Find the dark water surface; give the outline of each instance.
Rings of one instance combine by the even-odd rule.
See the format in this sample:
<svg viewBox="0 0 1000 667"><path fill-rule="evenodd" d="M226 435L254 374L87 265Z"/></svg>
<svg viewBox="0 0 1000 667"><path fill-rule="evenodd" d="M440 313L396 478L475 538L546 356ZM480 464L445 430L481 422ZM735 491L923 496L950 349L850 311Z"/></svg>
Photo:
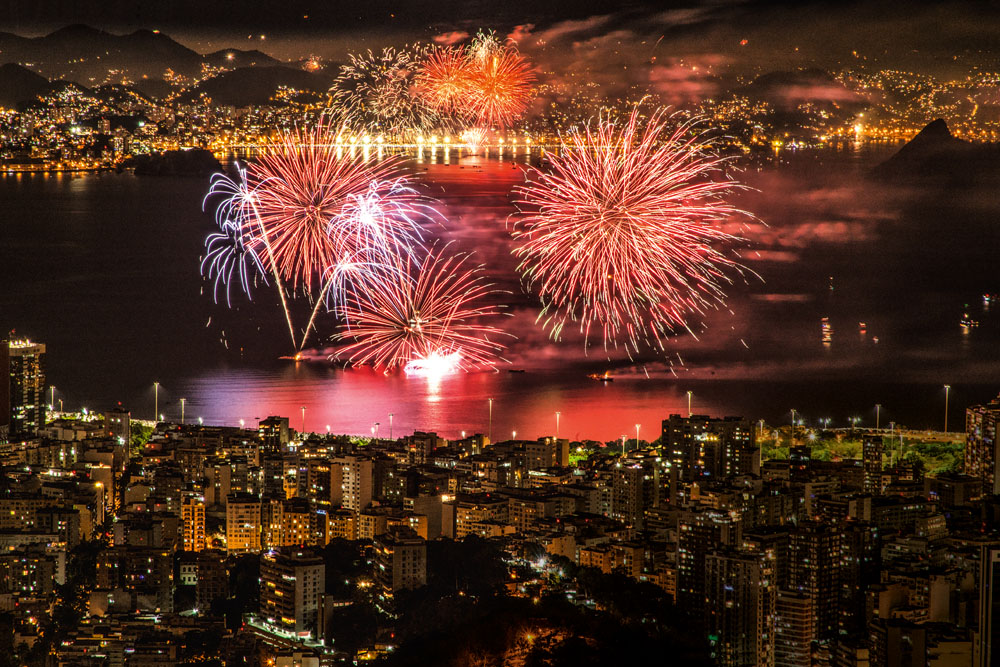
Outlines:
<svg viewBox="0 0 1000 667"><path fill-rule="evenodd" d="M233 311L214 304L197 271L204 238L214 225L200 205L208 183L199 178L140 178L127 174L0 176L0 326L49 344L49 377L66 408L102 408L121 400L139 417L153 417L153 380L161 382L159 412L176 419L185 396L188 417L233 424L273 414L286 414L298 428L306 406L306 429L367 434L377 421L384 436L392 413L394 434L425 428L449 436L488 429L488 397L494 397L493 437L550 435L561 411L560 436L607 439L626 434L652 440L667 413L687 411L687 391L692 391L694 411L780 420L794 407L807 421L827 417L842 425L855 414L873 424L875 403L882 404L882 420L940 429L944 418L944 383L951 384L949 426L960 429L963 407L1000 392L1000 329L982 294L999 292L1000 211L995 184L956 188L890 186L873 182L866 173L888 150L875 147L862 152L802 152L741 176L756 191L743 194L739 203L766 223L743 231L751 246L742 251L743 263L763 278L735 282L726 307L694 320L697 338L686 334L673 341L666 355L629 359L599 348L586 351L579 332L568 331L556 342L534 322L538 305L520 288L506 225L512 209L509 190L523 179L519 164L486 157L414 162L429 193L439 199L446 220L428 232L476 254L511 308L501 325L516 336L506 356L521 373L477 373L432 380L333 367L323 361L294 363L277 359L291 350L274 290L258 289L252 303L234 293ZM590 381L586 374L610 370L614 383ZM330 342L319 339L312 356L321 361ZM964 331L959 324L966 314L980 325ZM299 300L295 315L304 322L307 304ZM336 323L324 320L320 331L330 334Z"/></svg>

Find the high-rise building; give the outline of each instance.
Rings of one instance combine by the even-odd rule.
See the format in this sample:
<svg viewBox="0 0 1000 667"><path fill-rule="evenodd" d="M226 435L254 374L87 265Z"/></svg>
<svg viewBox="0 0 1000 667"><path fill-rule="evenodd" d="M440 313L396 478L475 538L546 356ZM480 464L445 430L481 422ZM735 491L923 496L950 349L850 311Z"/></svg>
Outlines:
<svg viewBox="0 0 1000 667"><path fill-rule="evenodd" d="M227 549L229 553L256 552L261 551L261 502L259 498L248 494L237 493L227 496L226 518Z"/></svg>
<svg viewBox="0 0 1000 667"><path fill-rule="evenodd" d="M374 554L375 576L380 587L379 602L386 609L392 609L394 596L400 591L416 589L426 584L426 541L409 528L398 528L375 537Z"/></svg>
<svg viewBox="0 0 1000 667"><path fill-rule="evenodd" d="M289 419L285 417L271 416L266 419L259 422L259 427L258 431L262 441L262 451L267 454L280 454L284 446L288 444L290 437Z"/></svg>
<svg viewBox="0 0 1000 667"><path fill-rule="evenodd" d="M199 552L206 548L206 512L204 496L187 495L183 498L181 506L182 548L185 551Z"/></svg>
<svg viewBox="0 0 1000 667"><path fill-rule="evenodd" d="M841 589L842 548L840 531L836 527L813 522L803 522L790 532L788 551L788 583L791 590L808 595L812 614L813 640L823 640L835 637L839 629L839 604Z"/></svg>
<svg viewBox="0 0 1000 667"><path fill-rule="evenodd" d="M997 425L1000 420L1000 395L987 404L968 407L966 411L966 444L964 454L964 470L965 474L982 479L983 493L987 495L1000 494L1000 477L996 473L996 462L998 458Z"/></svg>
<svg viewBox="0 0 1000 667"><path fill-rule="evenodd" d="M662 441L663 454L680 473L681 480L689 482L709 477L719 478L733 475L760 474L760 451L756 444L756 437L752 422L741 417L712 418L704 415L693 415L685 417L675 413L662 422Z"/></svg>
<svg viewBox="0 0 1000 667"><path fill-rule="evenodd" d="M198 609L207 614L216 600L227 599L229 592L229 579L226 567L226 553L220 550L207 549L198 553L197 560L196 604Z"/></svg>
<svg viewBox="0 0 1000 667"><path fill-rule="evenodd" d="M260 614L267 622L283 630L305 636L317 634L317 621L320 602L325 592L325 565L323 559L312 550L304 549L283 548L265 553L260 560Z"/></svg>
<svg viewBox="0 0 1000 667"><path fill-rule="evenodd" d="M775 635L775 609L777 588L774 577L774 555L769 553L751 554L730 550L726 550L708 554L705 558L706 604L706 625L713 661L723 667L772 667L774 663Z"/></svg>
<svg viewBox="0 0 1000 667"><path fill-rule="evenodd" d="M808 594L786 590L779 590L777 595L776 616L775 667L812 667L811 648L814 632L812 600Z"/></svg>
<svg viewBox="0 0 1000 667"><path fill-rule="evenodd" d="M732 547L740 544L742 537L742 523L739 517L728 512L712 509L684 511L678 521L677 574L677 604L690 611L694 618L702 618L705 605L705 559L707 555L723 547Z"/></svg>
<svg viewBox="0 0 1000 667"><path fill-rule="evenodd" d="M117 408L104 412L104 422L105 432L108 436L116 439L121 443L127 445L131 440L130 417L130 412L119 405Z"/></svg>
<svg viewBox="0 0 1000 667"><path fill-rule="evenodd" d="M975 653L979 659L973 663L973 667L993 667L1000 664L1000 543L980 546L979 596L979 627Z"/></svg>
<svg viewBox="0 0 1000 667"><path fill-rule="evenodd" d="M881 494L882 490L881 476L882 477L883 440L882 436L869 434L862 437L863 481L863 489L866 493Z"/></svg>
<svg viewBox="0 0 1000 667"><path fill-rule="evenodd" d="M10 384L9 369L10 368L9 349L9 342L5 339L0 339L0 444L8 443L11 417Z"/></svg>
<svg viewBox="0 0 1000 667"><path fill-rule="evenodd" d="M13 440L33 437L45 423L45 374L44 361L46 349L44 344L33 343L29 340L11 340L8 347L9 361L9 437Z"/></svg>
<svg viewBox="0 0 1000 667"><path fill-rule="evenodd" d="M368 507L372 501L374 472L373 463L370 459L354 455L333 458L330 463L330 497L333 505L339 505L346 509L358 512Z"/></svg>

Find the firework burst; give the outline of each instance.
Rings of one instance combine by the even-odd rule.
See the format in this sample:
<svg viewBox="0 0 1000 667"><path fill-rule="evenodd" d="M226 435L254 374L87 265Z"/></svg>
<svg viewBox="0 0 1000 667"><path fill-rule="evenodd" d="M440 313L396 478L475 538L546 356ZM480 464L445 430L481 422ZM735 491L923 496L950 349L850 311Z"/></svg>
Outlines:
<svg viewBox="0 0 1000 667"><path fill-rule="evenodd" d="M471 265L466 254L444 256L438 249L431 248L420 263L404 257L389 271L366 272L366 282L357 284L346 305L346 322L337 337L349 343L334 355L355 365L370 365L388 370L415 364L422 367L446 359L452 367L464 369L495 367L501 360L499 356L505 345L489 338L504 335L500 329L480 321L499 314L497 306L476 304L495 291L483 279L480 266Z"/></svg>
<svg viewBox="0 0 1000 667"><path fill-rule="evenodd" d="M471 51L472 55L469 79L469 111L479 124L489 127L506 127L523 114L527 108L534 78L529 62L510 45L497 48L480 47Z"/></svg>
<svg viewBox="0 0 1000 667"><path fill-rule="evenodd" d="M453 115L461 117L467 114L469 88L471 69L468 56L462 48L442 47L432 51L423 62L415 78L416 89L427 105L442 115Z"/></svg>
<svg viewBox="0 0 1000 667"><path fill-rule="evenodd" d="M542 319L556 338L568 320L577 321L588 338L594 326L600 328L606 348L624 341L626 349L638 351L641 343L662 347L663 339L687 325L688 317L724 301L723 284L732 283L728 273L746 271L725 252L725 247L742 240L722 230L721 222L749 216L725 201L725 197L741 187L725 175L726 158L719 155L711 138L696 131L696 122L677 123L660 109L642 124L636 110L621 127L602 117L595 128L574 133L557 154L549 154L550 171L532 171L526 184L517 189L522 215L513 227L522 276L528 285L536 288L543 303Z"/></svg>
<svg viewBox="0 0 1000 667"><path fill-rule="evenodd" d="M377 196L393 201L415 199L417 195L404 185L401 162L394 158L375 162L336 146L338 134L323 125L313 129L287 132L270 145L248 173L248 184L255 194L256 219L247 223L259 226L259 237L267 246L267 255L285 280L295 288L300 286L307 292L312 292L320 276L345 254L345 244L352 238L345 230L358 219L358 201L366 202ZM387 234L406 226L409 219L393 227L389 223L391 216L381 216L381 233Z"/></svg>
<svg viewBox="0 0 1000 667"><path fill-rule="evenodd" d="M415 85L417 73L426 51L424 47L415 45L401 49L388 47L377 53L370 50L362 54L350 54L349 63L341 67L341 72L330 91L335 105L350 119L348 123L352 130L397 137L430 129L440 120L434 110L419 93L419 86Z"/></svg>
<svg viewBox="0 0 1000 667"><path fill-rule="evenodd" d="M340 133L321 123L313 128L283 133L267 147L260 158L246 169L238 168L237 178L215 175L208 196L223 197L215 212L223 233L211 236L210 256L221 258L226 247L233 253L244 253L271 274L278 289L293 345L304 348L321 305L342 302L344 282L367 267L385 264L387 256L406 255L421 244L421 223L431 218L434 209L410 186L398 158L376 161L340 147ZM285 287L302 291L313 303L308 323L299 340L294 327ZM229 276L211 260L207 267L213 276Z"/></svg>

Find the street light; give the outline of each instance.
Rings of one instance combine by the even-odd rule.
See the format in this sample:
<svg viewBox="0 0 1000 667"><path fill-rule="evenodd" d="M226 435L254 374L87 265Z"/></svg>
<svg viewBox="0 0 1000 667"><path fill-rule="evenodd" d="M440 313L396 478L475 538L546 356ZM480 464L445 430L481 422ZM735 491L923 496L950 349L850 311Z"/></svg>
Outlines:
<svg viewBox="0 0 1000 667"><path fill-rule="evenodd" d="M489 412L489 419L488 438L492 443L492 412L493 398L488 398Z"/></svg>
<svg viewBox="0 0 1000 667"><path fill-rule="evenodd" d="M154 382L154 422L158 414L158 394L159 382Z"/></svg>
<svg viewBox="0 0 1000 667"><path fill-rule="evenodd" d="M944 386L946 394L945 399L945 404L944 427L944 432L948 433L948 407L950 388L950 384L945 384Z"/></svg>

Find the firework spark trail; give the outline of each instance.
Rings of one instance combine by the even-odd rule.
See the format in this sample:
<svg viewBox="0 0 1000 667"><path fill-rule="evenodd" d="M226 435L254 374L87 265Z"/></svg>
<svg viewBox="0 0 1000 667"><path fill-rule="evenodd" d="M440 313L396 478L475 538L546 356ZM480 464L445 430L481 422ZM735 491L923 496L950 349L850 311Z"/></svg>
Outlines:
<svg viewBox="0 0 1000 667"><path fill-rule="evenodd" d="M230 293L234 271L239 279L240 288L251 298L250 282L260 276L266 284L265 269L257 254L247 240L238 223L227 221L222 224L221 232L210 234L206 240L206 254L201 265L202 274L213 281L213 300L217 303L220 284L224 285L227 306L231 307Z"/></svg>
<svg viewBox="0 0 1000 667"><path fill-rule="evenodd" d="M203 201L203 209L209 198L221 195L222 200L216 210L216 221L224 232L227 225L237 226L246 250L253 253L259 263L260 258L254 247L259 241L263 244L268 267L275 281L293 345L296 346L296 337L281 277L276 266L270 243L263 231L259 215L256 188L251 187L248 182L246 169L236 164L237 175L235 179L219 172L212 176L210 189ZM246 244L248 239L255 239L255 243ZM263 180L257 187L265 185ZM259 232L260 236L254 236Z"/></svg>
<svg viewBox="0 0 1000 667"><path fill-rule="evenodd" d="M498 356L506 346L488 337L505 335L499 328L480 322L484 318L501 314L496 306L476 304L495 291L483 279L480 266L472 266L464 254L444 256L445 247L440 250L431 248L419 263L404 257L391 271L366 273L367 284L354 291L346 303L346 323L336 337L343 341L351 341L335 354L335 358L344 359L356 365L368 365L389 370L407 365L412 361L450 357L462 369L493 367L502 360Z"/></svg>
<svg viewBox="0 0 1000 667"><path fill-rule="evenodd" d="M388 47L376 53L369 50L364 54L349 54L350 62L341 67L341 72L330 91L335 105L348 116L351 130L386 134L397 138L409 132L427 130L438 122L439 116L420 94L416 79L419 66L427 52L425 47L416 44L400 49Z"/></svg>
<svg viewBox="0 0 1000 667"><path fill-rule="evenodd" d="M621 129L606 119L599 119L597 129L574 133L558 155L549 154L550 172L534 171L518 193L522 215L513 227L520 272L528 285L537 287L544 307L540 316L556 338L568 320L576 320L587 337L595 324L602 330L605 349L623 339L626 349L638 351L640 342L662 348L664 339L678 329L687 328L687 317L724 301L723 284L732 282L727 273L747 270L719 248L742 240L723 231L720 222L749 215L728 204L723 197L742 187L724 175L728 159L717 154L712 139L695 131L696 122L683 122L668 131L671 119L660 109L642 127L636 110Z"/></svg>

